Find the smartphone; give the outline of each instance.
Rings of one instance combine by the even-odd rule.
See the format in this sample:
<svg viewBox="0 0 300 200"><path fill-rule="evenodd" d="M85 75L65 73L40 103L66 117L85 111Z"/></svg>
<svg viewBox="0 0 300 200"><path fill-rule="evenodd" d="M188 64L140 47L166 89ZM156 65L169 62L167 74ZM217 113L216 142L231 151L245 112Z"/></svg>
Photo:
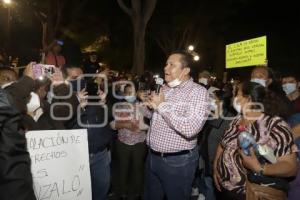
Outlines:
<svg viewBox="0 0 300 200"><path fill-rule="evenodd" d="M53 65L38 64L34 64L33 67L33 72L36 78L45 77L45 76L49 78L53 78L51 77L56 73L56 69L54 68L57 68Z"/></svg>
<svg viewBox="0 0 300 200"><path fill-rule="evenodd" d="M89 96L98 96L99 87L98 83L95 82L94 79L89 79L86 84L86 90Z"/></svg>

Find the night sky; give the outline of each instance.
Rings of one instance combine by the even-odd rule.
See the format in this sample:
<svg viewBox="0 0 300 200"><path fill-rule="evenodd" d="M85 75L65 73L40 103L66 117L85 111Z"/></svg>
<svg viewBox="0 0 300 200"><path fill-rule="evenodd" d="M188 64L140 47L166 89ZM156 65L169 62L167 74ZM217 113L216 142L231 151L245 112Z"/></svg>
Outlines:
<svg viewBox="0 0 300 200"><path fill-rule="evenodd" d="M239 0L225 0L221 1L211 0L158 0L154 13L148 25L146 37L146 59L145 68L159 72L164 64L166 56L156 41L162 35L170 35L178 33L187 26L193 27L194 35L187 43L196 44L196 51L201 55L201 60L196 66L198 70L207 69L218 72L223 70L225 63L225 45L231 43L260 36L267 35L268 39L268 54L269 66L277 70L291 70L300 75L300 59L299 52L300 40L300 8L295 1ZM72 42L84 47L100 36L106 36L110 39L99 52L101 59L118 69L130 69L132 57L132 27L130 19L119 7L116 0L88 0L78 13L70 17L70 13L76 3L70 0L64 0L68 2L63 14L61 38L66 38L66 33L72 33ZM22 64L37 57L38 51L41 47L41 26L28 7L15 0L18 5L12 11L12 26L11 39L12 53L20 56ZM3 45L7 10L0 6L0 46ZM246 69L241 70L230 70L229 74L245 73Z"/></svg>

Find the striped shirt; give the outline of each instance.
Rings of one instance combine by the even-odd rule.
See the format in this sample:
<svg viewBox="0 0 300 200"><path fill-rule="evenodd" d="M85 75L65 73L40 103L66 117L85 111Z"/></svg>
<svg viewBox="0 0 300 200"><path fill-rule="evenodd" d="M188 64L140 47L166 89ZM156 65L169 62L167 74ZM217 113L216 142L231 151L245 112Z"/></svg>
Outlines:
<svg viewBox="0 0 300 200"><path fill-rule="evenodd" d="M226 131L220 143L224 151L223 151L218 160L217 169L219 173L222 180L221 183L224 188L235 193L245 193L245 188L247 176L247 171L244 167L242 163L242 159L239 153L239 147L237 138L240 132L239 125L241 120L241 116L237 116L232 122L229 127ZM293 137L289 127L281 118L264 115L262 119L258 120L251 124L246 127L246 131L254 136L256 143L262 145L266 144L274 150L274 156L279 157L284 156L295 152L295 146L293 141Z"/></svg>
<svg viewBox="0 0 300 200"><path fill-rule="evenodd" d="M189 150L195 148L197 141L197 135L201 130L208 116L208 93L206 89L198 84L194 83L192 79L189 80L172 89L166 85L162 87L162 91L165 97L165 102L161 103L156 111L152 115L145 113L152 118L150 129L148 130L147 141L148 146L152 149L159 152L164 153L178 152L184 150Z"/></svg>

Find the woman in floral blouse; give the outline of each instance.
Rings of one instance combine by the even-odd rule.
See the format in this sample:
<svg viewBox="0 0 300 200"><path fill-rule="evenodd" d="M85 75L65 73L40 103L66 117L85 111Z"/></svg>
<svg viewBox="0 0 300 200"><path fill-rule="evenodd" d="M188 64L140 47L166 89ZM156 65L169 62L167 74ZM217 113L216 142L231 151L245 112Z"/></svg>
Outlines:
<svg viewBox="0 0 300 200"><path fill-rule="evenodd" d="M292 134L288 125L280 118L276 116L275 99L269 100L268 93L262 85L251 82L245 82L239 86L239 90L232 104L239 114L234 119L226 131L217 149L214 164L214 178L217 189L222 192L221 199L245 199L247 171L254 172L265 176L286 178L296 175L297 167L293 138ZM239 146L238 137L242 130L251 134L254 138L257 144L262 145L266 145L272 149L277 160L275 164L268 163L261 165L253 151L249 157L241 151Z"/></svg>

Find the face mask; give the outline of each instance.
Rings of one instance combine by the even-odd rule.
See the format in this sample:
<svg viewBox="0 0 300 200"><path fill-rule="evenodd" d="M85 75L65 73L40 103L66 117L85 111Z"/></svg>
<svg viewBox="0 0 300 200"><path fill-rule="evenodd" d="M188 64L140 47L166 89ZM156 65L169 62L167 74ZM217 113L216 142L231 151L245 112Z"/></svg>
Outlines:
<svg viewBox="0 0 300 200"><path fill-rule="evenodd" d="M172 81L168 83L167 83L169 87L173 88L176 87L181 84L181 81L178 79L176 79Z"/></svg>
<svg viewBox="0 0 300 200"><path fill-rule="evenodd" d="M282 86L283 89L287 96L288 95L292 93L297 90L296 84L294 83L287 83L283 85Z"/></svg>
<svg viewBox="0 0 300 200"><path fill-rule="evenodd" d="M31 93L31 98L29 102L28 104L27 102L27 111L29 112L33 112L37 110L40 106L40 99L38 95L36 93L32 92Z"/></svg>
<svg viewBox="0 0 300 200"><path fill-rule="evenodd" d="M208 79L206 78L200 78L199 81L199 83L201 83L205 85L208 85Z"/></svg>
<svg viewBox="0 0 300 200"><path fill-rule="evenodd" d="M85 81L84 79L80 79L79 84L80 82L80 86L78 83L78 79L74 79L76 80L70 80L69 82L71 86L72 84L72 88L73 92L78 92L82 90L85 86Z"/></svg>
<svg viewBox="0 0 300 200"><path fill-rule="evenodd" d="M176 78L176 79L172 81L167 83L168 86L172 88L179 86L182 82L181 80L180 82L180 79L182 75L182 72L179 76L179 78Z"/></svg>
<svg viewBox="0 0 300 200"><path fill-rule="evenodd" d="M266 80L262 79L255 78L250 80L252 81L250 82L254 82L259 84L265 87L266 87Z"/></svg>
<svg viewBox="0 0 300 200"><path fill-rule="evenodd" d="M136 96L125 96L124 99L129 103L134 103L136 100Z"/></svg>
<svg viewBox="0 0 300 200"><path fill-rule="evenodd" d="M242 109L241 105L238 103L237 102L237 97L235 97L233 102L233 106L235 110L239 113L241 113Z"/></svg>
<svg viewBox="0 0 300 200"><path fill-rule="evenodd" d="M33 117L34 121L36 121L37 122L40 117L41 117L43 113L43 109L42 108L38 108L35 113L35 116Z"/></svg>

